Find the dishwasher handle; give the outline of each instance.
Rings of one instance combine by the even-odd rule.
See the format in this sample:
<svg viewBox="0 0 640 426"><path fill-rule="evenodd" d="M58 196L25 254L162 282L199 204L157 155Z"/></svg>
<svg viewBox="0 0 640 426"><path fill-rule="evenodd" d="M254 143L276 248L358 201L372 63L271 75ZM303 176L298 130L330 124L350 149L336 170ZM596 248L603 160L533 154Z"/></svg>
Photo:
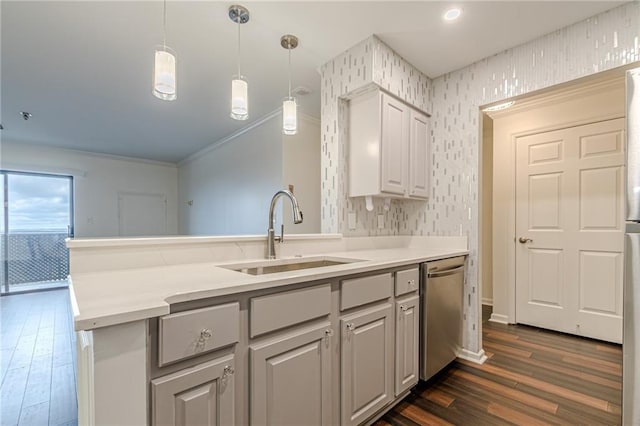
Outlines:
<svg viewBox="0 0 640 426"><path fill-rule="evenodd" d="M464 269L464 265L458 267L453 269L449 269L441 271L428 271L427 276L428 278L437 277L442 277L456 274L462 272Z"/></svg>

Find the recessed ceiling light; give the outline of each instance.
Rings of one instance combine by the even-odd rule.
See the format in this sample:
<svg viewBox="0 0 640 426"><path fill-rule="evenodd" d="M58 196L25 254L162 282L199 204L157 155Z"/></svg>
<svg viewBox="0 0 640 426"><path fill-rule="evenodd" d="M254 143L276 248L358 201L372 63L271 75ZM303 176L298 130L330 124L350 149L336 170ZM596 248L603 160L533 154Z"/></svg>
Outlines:
<svg viewBox="0 0 640 426"><path fill-rule="evenodd" d="M449 9L444 13L443 18L446 21L453 21L457 19L461 16L462 10L459 8L455 7Z"/></svg>
<svg viewBox="0 0 640 426"><path fill-rule="evenodd" d="M485 112L491 112L503 110L508 108L513 105L516 101L510 101L491 106L483 109L482 111Z"/></svg>

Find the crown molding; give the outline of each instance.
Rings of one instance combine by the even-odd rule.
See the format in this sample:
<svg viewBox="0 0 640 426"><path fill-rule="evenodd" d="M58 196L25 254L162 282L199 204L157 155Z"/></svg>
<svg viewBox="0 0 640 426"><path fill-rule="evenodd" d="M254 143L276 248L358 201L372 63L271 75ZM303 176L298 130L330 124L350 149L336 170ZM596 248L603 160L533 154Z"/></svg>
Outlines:
<svg viewBox="0 0 640 426"><path fill-rule="evenodd" d="M276 109L244 127L216 141L202 149L195 152L177 163L177 167L181 167L208 153L213 151L228 143L251 130L260 126L279 116L282 111L282 106ZM302 113L298 113L299 119L315 124L320 125L321 120L315 117Z"/></svg>

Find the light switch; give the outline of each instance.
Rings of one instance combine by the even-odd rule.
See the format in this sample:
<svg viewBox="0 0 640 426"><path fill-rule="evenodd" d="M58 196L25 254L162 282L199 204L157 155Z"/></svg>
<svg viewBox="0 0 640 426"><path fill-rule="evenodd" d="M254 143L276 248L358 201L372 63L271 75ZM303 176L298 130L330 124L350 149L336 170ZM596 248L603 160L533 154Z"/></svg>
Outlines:
<svg viewBox="0 0 640 426"><path fill-rule="evenodd" d="M354 212L349 212L348 215L347 220L348 218L348 229L351 230L355 230L356 228L356 213Z"/></svg>
<svg viewBox="0 0 640 426"><path fill-rule="evenodd" d="M384 215L382 214L378 214L377 219L378 225L378 229L384 229Z"/></svg>

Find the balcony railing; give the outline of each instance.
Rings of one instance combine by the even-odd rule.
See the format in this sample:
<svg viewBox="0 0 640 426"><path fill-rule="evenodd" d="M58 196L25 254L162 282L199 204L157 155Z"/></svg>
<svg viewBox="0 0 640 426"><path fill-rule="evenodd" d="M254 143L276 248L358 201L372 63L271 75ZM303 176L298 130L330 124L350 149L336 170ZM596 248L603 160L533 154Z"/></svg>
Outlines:
<svg viewBox="0 0 640 426"><path fill-rule="evenodd" d="M8 247L5 247L5 240L1 237L0 250L3 260L7 258L8 268L8 285L15 285L31 283L66 280L69 273L69 254L64 241L68 237L68 233L50 232L35 232L33 233L8 233L7 240ZM4 282L4 273L0 273Z"/></svg>

